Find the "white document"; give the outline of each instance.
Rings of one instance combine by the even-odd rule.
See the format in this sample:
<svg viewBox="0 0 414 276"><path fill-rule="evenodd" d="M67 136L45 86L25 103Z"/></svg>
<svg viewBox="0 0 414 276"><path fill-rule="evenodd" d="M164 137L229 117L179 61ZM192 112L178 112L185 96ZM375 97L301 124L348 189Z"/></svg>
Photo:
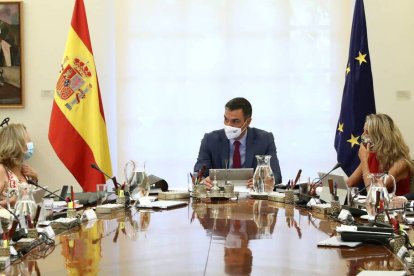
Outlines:
<svg viewBox="0 0 414 276"><path fill-rule="evenodd" d="M342 241L340 236L335 236L322 241L321 241L317 243L317 246L338 247L355 247L363 243L361 242L348 242Z"/></svg>
<svg viewBox="0 0 414 276"><path fill-rule="evenodd" d="M406 272L407 271L382 271L368 270L364 270L366 271L362 271L356 275L361 276L376 276L380 275L389 276L400 276L407 275Z"/></svg>

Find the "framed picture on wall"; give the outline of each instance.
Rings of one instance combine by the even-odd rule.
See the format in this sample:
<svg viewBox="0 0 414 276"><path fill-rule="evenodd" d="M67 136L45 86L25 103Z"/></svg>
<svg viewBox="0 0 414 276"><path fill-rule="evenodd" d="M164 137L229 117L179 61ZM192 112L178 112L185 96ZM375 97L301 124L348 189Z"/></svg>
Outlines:
<svg viewBox="0 0 414 276"><path fill-rule="evenodd" d="M21 31L22 26L21 7L21 2L5 1L0 1L0 107L23 107L22 66L22 36Z"/></svg>

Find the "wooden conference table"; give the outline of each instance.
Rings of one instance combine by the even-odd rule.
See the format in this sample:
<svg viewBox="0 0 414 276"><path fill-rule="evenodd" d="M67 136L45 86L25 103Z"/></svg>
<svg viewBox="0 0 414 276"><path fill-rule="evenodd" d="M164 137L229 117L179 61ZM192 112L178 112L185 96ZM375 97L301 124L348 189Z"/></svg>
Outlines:
<svg viewBox="0 0 414 276"><path fill-rule="evenodd" d="M306 210L295 209L291 206L269 201L248 199L240 199L236 201L219 202L215 203L190 201L188 206L164 211L136 210L133 206L129 212L122 211L100 217L100 219L86 223L81 226L62 233L55 238L56 244L54 249L48 256L38 259L30 254L22 262L13 264L10 270L10 274L52 275L247 275L354 275L363 270L405 270L404 264L388 248L378 245L365 245L355 249L327 248L316 247L317 242L325 239L334 233L337 223L321 218L317 218Z"/></svg>

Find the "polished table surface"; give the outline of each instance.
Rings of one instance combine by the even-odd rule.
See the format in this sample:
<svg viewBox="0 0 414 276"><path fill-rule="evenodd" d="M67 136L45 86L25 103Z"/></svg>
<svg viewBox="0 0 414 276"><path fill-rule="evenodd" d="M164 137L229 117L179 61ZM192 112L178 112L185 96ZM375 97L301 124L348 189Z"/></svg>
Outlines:
<svg viewBox="0 0 414 276"><path fill-rule="evenodd" d="M10 274L53 275L220 275L354 275L363 270L405 270L404 264L388 248L380 245L364 245L353 249L317 247L317 243L335 234L337 223L304 210L292 206L264 200L240 199L238 201L210 202L189 201L189 206L163 211L138 210L133 207L127 212L122 211L100 217L96 220L85 223L81 226L62 233L55 238L56 244L54 249L47 257L40 257L34 251L23 260L10 266Z"/></svg>

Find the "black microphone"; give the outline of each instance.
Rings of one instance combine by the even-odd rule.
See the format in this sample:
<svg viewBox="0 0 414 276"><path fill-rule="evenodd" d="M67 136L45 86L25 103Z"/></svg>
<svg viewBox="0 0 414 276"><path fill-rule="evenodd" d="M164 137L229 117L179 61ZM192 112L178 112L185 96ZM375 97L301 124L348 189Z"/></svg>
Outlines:
<svg viewBox="0 0 414 276"><path fill-rule="evenodd" d="M340 165L342 165L339 161L332 169L321 178L315 183L322 182L322 180L326 177L333 171L340 167L342 166Z"/></svg>
<svg viewBox="0 0 414 276"><path fill-rule="evenodd" d="M60 200L65 201L66 201L66 199L62 197L61 196L56 194L56 193L49 190L39 185L34 181L30 179L26 181L28 182L26 183L28 183L47 192L50 194L51 194L59 198Z"/></svg>
<svg viewBox="0 0 414 276"><path fill-rule="evenodd" d="M8 125L8 122L11 120L9 119L11 118L7 117L1 122L0 127L3 127L4 125Z"/></svg>
<svg viewBox="0 0 414 276"><path fill-rule="evenodd" d="M97 164L93 163L92 162L91 167L97 170L103 174L108 178L112 180L114 184L114 186L116 190L118 189L118 185L121 185L119 184L118 184L115 176L112 177L107 174L100 169Z"/></svg>

